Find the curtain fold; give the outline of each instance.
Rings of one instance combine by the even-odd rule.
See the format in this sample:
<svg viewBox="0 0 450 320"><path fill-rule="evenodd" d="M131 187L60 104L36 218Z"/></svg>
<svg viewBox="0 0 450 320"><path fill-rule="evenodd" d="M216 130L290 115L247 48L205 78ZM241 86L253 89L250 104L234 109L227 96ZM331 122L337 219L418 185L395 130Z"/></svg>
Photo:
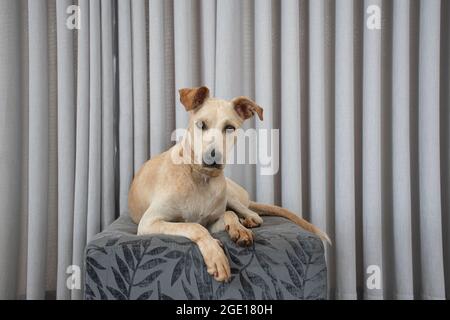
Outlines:
<svg viewBox="0 0 450 320"><path fill-rule="evenodd" d="M410 175L411 167L409 160L411 156L410 137L410 119L411 115L410 108L411 101L410 90L411 63L409 52L411 41L409 35L409 28L411 21L411 11L410 4L407 0L394 2L393 13L393 68L392 83L393 87L392 106L392 121L393 135L392 139L393 165L393 174L392 178L393 184L393 212L394 252L396 256L395 263L395 272L396 276L395 287L397 291L396 298L405 299L412 299L414 282L413 273L413 246L411 234L412 230L412 222L411 179Z"/></svg>
<svg viewBox="0 0 450 320"><path fill-rule="evenodd" d="M43 299L45 295L46 256L47 248L47 220L49 208L48 200L49 196L49 89L47 22L47 1L43 0L29 2L28 10L29 26L29 49L34 53L29 56L29 170L28 174L29 178L28 186L29 190L28 211L29 218L28 223L28 255L29 262L27 272L27 296L33 299Z"/></svg>
<svg viewBox="0 0 450 320"><path fill-rule="evenodd" d="M302 159L301 146L299 143L292 144L288 142L293 139L301 142L301 114L299 106L301 102L299 86L301 82L300 53L300 39L299 2L296 0L289 0L281 2L281 13L283 17L281 24L281 66L281 109L280 150L282 154L288 151L293 159ZM280 161L281 181L282 205L294 212L302 212L302 198L301 168L296 161L292 161L289 157L282 156Z"/></svg>
<svg viewBox="0 0 450 320"><path fill-rule="evenodd" d="M185 128L188 119L188 115L178 98L178 89L183 88L196 87L201 85L200 76L200 60L201 56L199 48L199 43L200 39L199 35L200 29L199 20L199 1L191 0L174 0L173 5L173 17L174 39L173 37L174 53L183 52L183 54L174 54L175 89L174 93L177 106L175 110L176 116L176 128Z"/></svg>
<svg viewBox="0 0 450 320"><path fill-rule="evenodd" d="M21 207L21 194L22 166L23 160L21 156L22 150L21 142L26 139L22 135L22 118L24 113L21 107L23 97L21 93L22 75L22 68L20 51L22 42L21 23L21 7L19 1L0 1L0 70L1 74L0 79L0 135L1 139L0 148L1 159L0 164L0 213L3 221L0 225L0 251L1 255L0 264L0 298L14 299L16 296L19 258L18 256L20 240L20 218L19 211Z"/></svg>
<svg viewBox="0 0 450 320"><path fill-rule="evenodd" d="M356 284L356 249L355 236L356 220L355 216L356 212L355 185L355 110L354 67L355 63L353 38L354 26L353 8L354 0L337 0L336 5L336 27L335 34L336 38L335 57L336 70L335 77L335 226L335 236L334 241L336 249L336 275L336 297L343 299L357 299Z"/></svg>
<svg viewBox="0 0 450 320"><path fill-rule="evenodd" d="M74 49L74 37L73 32L66 28L66 18L64 14L72 2L70 0L56 1L57 36L58 84L58 166L58 255L57 296L60 300L69 298L69 292L65 286L66 272L66 268L72 263L73 218L74 202L75 160L75 109L76 111L75 86Z"/></svg>
<svg viewBox="0 0 450 320"><path fill-rule="evenodd" d="M442 138L441 143L441 159L442 169L441 176L443 177L442 182L443 187L442 190L443 211L442 215L443 219L444 257L445 276L446 286L446 295L450 298L450 235L449 231L450 225L450 167L446 164L450 163L450 76L450 60L444 58L450 56L450 4L447 0L441 3L443 13L441 19L442 23L441 38L442 36L441 55L442 58L440 90L441 96L441 115L440 113Z"/></svg>
<svg viewBox="0 0 450 320"><path fill-rule="evenodd" d="M208 86L212 92L215 92L215 63L216 41L216 0L201 0L200 4L201 16L201 23L200 27L201 39L200 43L201 51L201 80L202 84Z"/></svg>
<svg viewBox="0 0 450 320"><path fill-rule="evenodd" d="M178 88L207 85L214 96L229 99L245 94L264 108L264 121L250 119L244 128L279 129L279 171L272 175L260 175L265 163L226 166L226 174L247 189L254 200L281 205L310 220L330 235L334 245L326 247L329 298L344 299L449 299L450 285L450 36L450 4L440 0L243 0L77 0L0 0L0 218L0 298L42 299L55 296L59 299L82 299L82 289L66 287L73 267L85 267L84 252L87 241L122 214L127 214L127 194L134 174L147 159L171 147L173 130L186 127L188 115L178 100ZM248 144L246 159L262 150ZM79 29L70 24L79 12Z"/></svg>
<svg viewBox="0 0 450 320"><path fill-rule="evenodd" d="M329 1L320 0L309 3L309 75L308 79L309 83L309 142L310 150L309 154L310 172L310 221L329 234L333 228L331 224L332 202L332 171L333 165L331 149L333 137L331 127L332 98L333 70L332 60L333 37L332 32L330 19L332 7ZM334 283L334 277L332 264L334 259L331 250L326 250L326 258L329 265L328 274L328 284Z"/></svg>
<svg viewBox="0 0 450 320"><path fill-rule="evenodd" d="M118 1L118 43L119 47L118 51L119 69L119 153L120 182L119 187L120 192L119 199L119 206L120 214L126 214L128 204L127 200L128 194L128 189L131 183L133 172L134 157L133 138L133 91L132 46L131 19L131 5L130 0Z"/></svg>
<svg viewBox="0 0 450 320"><path fill-rule="evenodd" d="M382 202L382 126L382 61L381 31L367 28L364 28L363 61L363 107L362 111L363 117L363 175L363 216L364 270L373 265L379 266L383 271L383 265ZM375 6L382 11L384 7L381 0L366 0L364 4L368 12L371 5ZM366 292L371 298L383 298L382 289L373 289L370 293Z"/></svg>
<svg viewBox="0 0 450 320"><path fill-rule="evenodd" d="M329 197L328 193L330 180L330 173L328 169L329 150L330 140L329 132L330 94L330 82L326 80L331 77L330 66L330 62L325 52L330 50L329 32L326 28L326 1L320 0L319 1L311 2L309 8L309 37L310 41L309 54L310 59L309 78L309 107L310 111L309 115L310 161L310 170L311 174L310 181L310 189L311 222L315 224L323 230L327 230L327 219L329 208Z"/></svg>
<svg viewBox="0 0 450 320"><path fill-rule="evenodd" d="M148 138L149 140L148 129L149 125L148 121L147 82L147 76L148 72L147 63L146 36L146 9L144 0L131 1L132 13L132 49L133 55L132 59L133 63L133 95L134 143L135 154L134 159L134 172L136 172L140 167L149 157L148 149L149 145Z"/></svg>
<svg viewBox="0 0 450 320"><path fill-rule="evenodd" d="M101 142L102 148L101 152L102 156L101 175L101 227L104 228L114 221L116 208L115 195L115 175L116 157L115 114L116 110L115 81L115 71L114 54L115 50L114 43L114 26L115 18L113 17L114 9L114 4L109 0L101 0L101 7L101 70L102 74L101 78L102 88L102 121L101 125L102 135Z"/></svg>
<svg viewBox="0 0 450 320"><path fill-rule="evenodd" d="M436 299L445 295L445 284L443 268L443 257L441 197L440 141L440 132L439 128L440 118L439 84L440 64L440 19L441 13L440 8L441 4L439 0L421 1L420 6L419 64L419 148L420 230L422 281L422 297L426 299Z"/></svg>
<svg viewBox="0 0 450 320"><path fill-rule="evenodd" d="M88 193L87 224L87 241L90 241L94 235L100 232L101 214L100 216L101 190L101 131L102 107L101 90L102 86L101 81L101 20L100 1L90 1L89 15L90 27L89 50L90 72L89 76L90 80L89 112L89 160Z"/></svg>
<svg viewBox="0 0 450 320"><path fill-rule="evenodd" d="M89 150L89 126L90 122L89 118L90 74L90 65L89 61L90 53L89 45L90 41L89 28L89 19L85 18L89 16L89 0L79 0L79 5L83 13L83 18L80 19L80 28L77 33L77 84L76 125L76 145L75 168L74 218L73 245L73 253L72 264L78 266L82 266L84 250L86 243L87 230L88 188ZM81 299L82 295L80 290L72 290L71 295L72 299Z"/></svg>

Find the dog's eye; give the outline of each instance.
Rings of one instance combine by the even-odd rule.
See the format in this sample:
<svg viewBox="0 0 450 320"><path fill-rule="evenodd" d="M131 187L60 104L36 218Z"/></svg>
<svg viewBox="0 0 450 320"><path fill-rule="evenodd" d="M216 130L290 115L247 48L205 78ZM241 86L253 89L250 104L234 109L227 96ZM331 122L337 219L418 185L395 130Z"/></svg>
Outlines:
<svg viewBox="0 0 450 320"><path fill-rule="evenodd" d="M226 133L231 133L235 131L235 127L231 125L227 125L224 129Z"/></svg>
<svg viewBox="0 0 450 320"><path fill-rule="evenodd" d="M207 128L206 124L204 123L206 122L201 121L197 121L196 124L197 127L202 130L206 130Z"/></svg>

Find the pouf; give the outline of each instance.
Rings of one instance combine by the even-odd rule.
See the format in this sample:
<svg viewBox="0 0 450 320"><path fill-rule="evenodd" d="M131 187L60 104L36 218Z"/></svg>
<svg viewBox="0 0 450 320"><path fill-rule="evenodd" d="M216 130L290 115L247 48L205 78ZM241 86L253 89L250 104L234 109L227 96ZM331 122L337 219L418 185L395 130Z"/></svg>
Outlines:
<svg viewBox="0 0 450 320"><path fill-rule="evenodd" d="M224 250L229 259L232 274L230 283L218 283L208 274L200 252L196 245L185 237L161 235L136 236L137 227L128 216L121 216L105 230L97 235L87 246L85 253L85 272L84 295L85 299L153 299L243 299L247 300L260 299L325 299L327 291L327 275L323 243L317 236L302 229L288 220L278 217L264 217L263 226L253 229L254 241L252 246L243 249L232 242L226 232L219 232L213 236L220 239L224 246Z"/></svg>

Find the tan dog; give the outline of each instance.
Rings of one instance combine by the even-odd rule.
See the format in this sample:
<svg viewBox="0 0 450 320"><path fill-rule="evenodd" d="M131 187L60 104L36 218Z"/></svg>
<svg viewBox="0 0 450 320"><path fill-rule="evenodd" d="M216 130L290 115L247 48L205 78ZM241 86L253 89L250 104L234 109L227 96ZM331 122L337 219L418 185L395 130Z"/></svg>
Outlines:
<svg viewBox="0 0 450 320"><path fill-rule="evenodd" d="M250 201L248 193L240 186L224 176L223 169L227 152L224 146L231 146L236 140L235 130L241 127L242 123L256 113L262 121L264 111L253 101L245 97L239 97L229 101L209 97L209 89L205 87L179 90L180 100L190 114L188 130L182 141L163 153L146 162L136 174L129 191L129 205L130 215L134 222L138 224L138 234L161 234L183 236L188 238L197 244L203 256L208 272L218 281L227 281L230 277L230 266L220 242L212 237L210 232L226 230L233 241L242 246L252 245L253 237L249 228L259 226L263 221L259 215L272 215L288 218L303 228L320 236L323 240L330 241L327 235L311 224L288 210L276 206L260 204ZM202 154L197 154L191 142L197 135L201 137ZM192 163L176 163L173 159L187 155L200 161Z"/></svg>

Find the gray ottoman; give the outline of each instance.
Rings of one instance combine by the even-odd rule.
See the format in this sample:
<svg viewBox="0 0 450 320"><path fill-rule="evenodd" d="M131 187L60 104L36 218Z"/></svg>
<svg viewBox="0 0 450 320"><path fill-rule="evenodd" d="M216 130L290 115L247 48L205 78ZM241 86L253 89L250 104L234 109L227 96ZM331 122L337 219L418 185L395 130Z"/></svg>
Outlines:
<svg viewBox="0 0 450 320"><path fill-rule="evenodd" d="M260 299L325 299L327 290L326 267L323 244L319 238L285 219L276 217L265 217L263 226L253 229L255 240L253 246L246 248L238 247L224 231L213 235L222 241L225 252L229 259L233 277L229 283L218 283L208 274L201 255L196 245L187 238L161 235L147 236L136 236L137 227L128 216L122 216L92 240L87 246L85 254L85 299L243 299L247 300Z"/></svg>

